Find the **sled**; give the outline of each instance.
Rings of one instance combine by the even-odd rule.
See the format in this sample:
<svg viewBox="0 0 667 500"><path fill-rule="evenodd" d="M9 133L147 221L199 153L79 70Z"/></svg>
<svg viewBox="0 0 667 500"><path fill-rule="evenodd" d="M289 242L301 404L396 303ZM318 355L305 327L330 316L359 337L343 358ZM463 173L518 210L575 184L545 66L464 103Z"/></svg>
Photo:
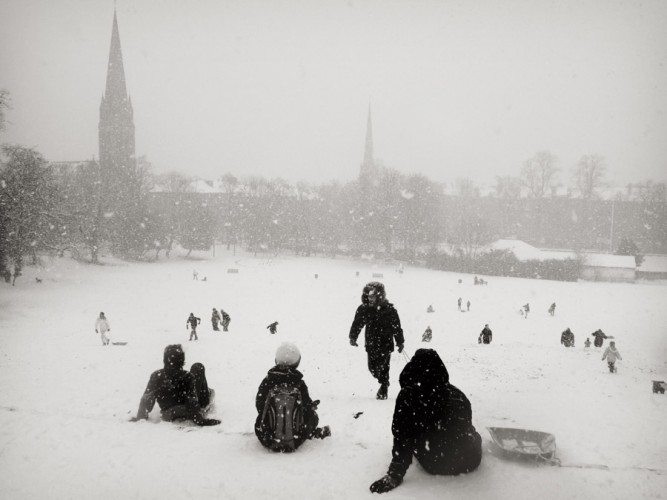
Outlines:
<svg viewBox="0 0 667 500"><path fill-rule="evenodd" d="M127 342L112 342L111 344L113 345L122 346L127 345Z"/></svg>
<svg viewBox="0 0 667 500"><path fill-rule="evenodd" d="M516 428L494 427L489 427L488 430L494 443L502 450L503 455L510 458L529 459L543 459L550 460L555 458L556 448L555 438L553 434L537 431Z"/></svg>

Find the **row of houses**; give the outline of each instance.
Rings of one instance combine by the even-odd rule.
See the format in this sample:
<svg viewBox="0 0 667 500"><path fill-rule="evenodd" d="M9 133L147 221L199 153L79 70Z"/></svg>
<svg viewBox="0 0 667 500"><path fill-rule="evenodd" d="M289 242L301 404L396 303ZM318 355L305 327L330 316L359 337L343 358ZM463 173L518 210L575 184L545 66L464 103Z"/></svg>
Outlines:
<svg viewBox="0 0 667 500"><path fill-rule="evenodd" d="M549 260L582 259L581 279L593 281L608 281L633 282L638 279L667 279L667 255L645 255L641 264L637 267L635 256L619 255L589 252L577 253L570 251L537 248L521 240L509 239L500 239L486 246L482 251L499 250L509 251L519 260L523 261L536 260Z"/></svg>

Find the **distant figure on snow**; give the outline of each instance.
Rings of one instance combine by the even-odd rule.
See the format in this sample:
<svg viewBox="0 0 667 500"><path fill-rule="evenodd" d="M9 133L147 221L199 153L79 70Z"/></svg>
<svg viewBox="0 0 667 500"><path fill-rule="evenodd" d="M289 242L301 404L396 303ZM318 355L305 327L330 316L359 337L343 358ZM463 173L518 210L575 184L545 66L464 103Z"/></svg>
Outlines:
<svg viewBox="0 0 667 500"><path fill-rule="evenodd" d="M460 296L457 301L458 309L459 311L463 310L461 309L462 303L462 299Z"/></svg>
<svg viewBox="0 0 667 500"><path fill-rule="evenodd" d="M192 420L196 425L207 426L220 424L219 420L205 418L206 413L210 407L215 394L213 390L208 388L204 366L200 363L193 364L190 372L184 370L185 355L180 344L169 345L165 348L163 358L164 368L152 373L145 391L141 399L137 415L132 421L146 420L153 408L156 400L160 408L162 419L166 421L183 420Z"/></svg>
<svg viewBox="0 0 667 500"><path fill-rule="evenodd" d="M478 285L479 284L479 280L477 276L475 276L474 279L474 285Z"/></svg>
<svg viewBox="0 0 667 500"><path fill-rule="evenodd" d="M384 285L379 282L370 282L362 290L361 303L356 310L349 334L349 341L352 346L358 346L357 341L361 331L365 326L365 349L367 353L368 368L373 377L381 384L376 396L377 400L387 400L388 393L391 353L393 352L395 342L399 353L403 353L404 345L404 337L399 316L397 311L392 303L388 302Z"/></svg>
<svg viewBox="0 0 667 500"><path fill-rule="evenodd" d="M530 308L529 303L526 303L523 307L524 315L524 317L526 320L530 311Z"/></svg>
<svg viewBox="0 0 667 500"><path fill-rule="evenodd" d="M195 269L193 269L193 280L198 280L198 271Z"/></svg>
<svg viewBox="0 0 667 500"><path fill-rule="evenodd" d="M223 331L227 333L228 329L231 319L230 315L221 308L220 310L222 317L222 321Z"/></svg>
<svg viewBox="0 0 667 500"><path fill-rule="evenodd" d="M256 396L256 408L258 413L255 424L255 433L263 446L274 451L285 452L295 451L306 439L318 438L323 439L331 435L329 427L318 428L319 418L316 410L320 400L312 401L302 373L297 369L301 359L300 351L295 344L284 342L278 348L275 355L275 366L269 370L259 387Z"/></svg>
<svg viewBox="0 0 667 500"><path fill-rule="evenodd" d="M467 312L471 311L470 310L470 307L471 303L469 299L466 304Z"/></svg>
<svg viewBox="0 0 667 500"><path fill-rule="evenodd" d="M610 341L609 346L605 350L602 358L603 362L605 359L607 360L610 373L614 373L617 371L615 365L616 360L622 360L622 358L619 351L616 349L614 341Z"/></svg>
<svg viewBox="0 0 667 500"><path fill-rule="evenodd" d="M556 305L555 301L554 303L551 304L548 310L548 313L553 317L555 313Z"/></svg>
<svg viewBox="0 0 667 500"><path fill-rule="evenodd" d="M196 329L201 322L200 318L196 317L191 312L186 322L186 331L189 327L191 331L189 340L198 340Z"/></svg>
<svg viewBox="0 0 667 500"><path fill-rule="evenodd" d="M472 411L470 402L463 392L449 383L448 370L434 349L418 349L401 373L399 381L401 389L397 397L392 424L393 443L392 458L386 475L370 486L371 492L382 493L392 490L401 484L414 456L427 473L440 475L456 475L473 471L480 465L482 457L482 440L472 423Z"/></svg>
<svg viewBox="0 0 667 500"><path fill-rule="evenodd" d="M276 321L267 326L266 328L269 329L270 333L272 334L276 334L277 332L277 327L279 323Z"/></svg>
<svg viewBox="0 0 667 500"><path fill-rule="evenodd" d="M585 342L584 343L585 348L589 348L591 344L590 338L587 338Z"/></svg>
<svg viewBox="0 0 667 500"><path fill-rule="evenodd" d="M432 331L430 326L427 326L427 328L423 334L422 338L422 342L430 342L432 339Z"/></svg>
<svg viewBox="0 0 667 500"><path fill-rule="evenodd" d="M564 331L562 332L561 337L561 344L565 346L566 347L574 347L575 343L575 337L573 333L569 327Z"/></svg>
<svg viewBox="0 0 667 500"><path fill-rule="evenodd" d="M485 324L485 325L478 338L478 343L481 344L490 344L492 340L492 330L490 329L488 324Z"/></svg>
<svg viewBox="0 0 667 500"><path fill-rule="evenodd" d="M110 340L106 332L110 332L110 325L107 318L105 316L104 312L100 312L99 316L96 321L95 326L95 332L100 334L102 343L104 345L109 345Z"/></svg>
<svg viewBox="0 0 667 500"><path fill-rule="evenodd" d="M608 336L600 329L597 330L590 335L594 337L595 337L594 344L595 347L602 347L604 342L604 339L609 339L613 338L612 336Z"/></svg>
<svg viewBox="0 0 667 500"><path fill-rule="evenodd" d="M218 326L221 320L220 313L216 310L218 309L213 308L212 311L211 321L213 330L215 331L219 331L219 327Z"/></svg>
<svg viewBox="0 0 667 500"><path fill-rule="evenodd" d="M432 305L429 305L427 309L427 313L433 313L434 311L434 309Z"/></svg>

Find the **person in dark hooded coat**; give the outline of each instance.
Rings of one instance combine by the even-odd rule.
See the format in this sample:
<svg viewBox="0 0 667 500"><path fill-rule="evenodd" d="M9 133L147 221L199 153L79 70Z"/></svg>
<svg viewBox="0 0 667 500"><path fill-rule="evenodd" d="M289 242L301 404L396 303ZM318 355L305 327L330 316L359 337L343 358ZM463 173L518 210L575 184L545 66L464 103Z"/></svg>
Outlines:
<svg viewBox="0 0 667 500"><path fill-rule="evenodd" d="M450 384L447 369L436 351L432 349L418 349L412 359L407 363L400 376L401 389L397 397L392 424L393 441L392 460L385 476L371 485L371 492L384 493L400 485L414 455L427 473L440 475L457 475L475 470L481 462L482 455L481 438L472 423L472 412L470 402L462 391Z"/></svg>
<svg viewBox="0 0 667 500"><path fill-rule="evenodd" d="M384 285L378 282L370 282L364 287L361 299L362 303L357 309L349 333L349 341L352 346L358 346L357 341L361 331L365 326L365 348L367 355L369 372L381 383L376 398L382 400L387 399L388 391L391 354L394 350L394 341L399 353L403 352L404 344L404 338L400 320L398 313L392 304L387 301Z"/></svg>
<svg viewBox="0 0 667 500"><path fill-rule="evenodd" d="M192 373L184 370L185 355L180 344L166 346L163 357L164 368L156 371L151 374L149 381L141 400L137 415L132 421L146 420L153 408L156 400L160 408L162 419L168 421L181 420L191 420L198 425L215 425L220 424L219 420L206 418L202 409L210 404L212 393L207 384L204 366L200 363L194 363L191 369Z"/></svg>

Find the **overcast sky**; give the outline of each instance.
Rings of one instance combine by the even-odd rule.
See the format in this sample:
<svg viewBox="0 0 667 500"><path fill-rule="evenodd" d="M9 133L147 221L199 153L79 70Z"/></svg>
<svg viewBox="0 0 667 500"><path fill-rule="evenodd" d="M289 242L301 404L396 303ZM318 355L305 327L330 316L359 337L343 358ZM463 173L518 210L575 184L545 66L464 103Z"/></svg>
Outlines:
<svg viewBox="0 0 667 500"><path fill-rule="evenodd" d="M116 6L127 82L134 106L137 156L145 155L158 172L177 170L213 180L228 171L239 177L258 175L319 183L334 179L349 181L357 176L362 159L368 106L372 106L375 156L384 165L406 173L419 172L436 181L452 182L459 176L491 184L496 175L518 175L523 162L542 149L559 157L562 183L568 182L570 169L583 154L599 154L607 158L608 180L617 184L648 179L667 182L667 1L661 0L442 0L438 1L156 0L118 0ZM10 91L12 100L2 141L34 146L49 160L81 160L98 156L99 105L104 89L114 7L112 0L0 0L0 87Z"/></svg>

